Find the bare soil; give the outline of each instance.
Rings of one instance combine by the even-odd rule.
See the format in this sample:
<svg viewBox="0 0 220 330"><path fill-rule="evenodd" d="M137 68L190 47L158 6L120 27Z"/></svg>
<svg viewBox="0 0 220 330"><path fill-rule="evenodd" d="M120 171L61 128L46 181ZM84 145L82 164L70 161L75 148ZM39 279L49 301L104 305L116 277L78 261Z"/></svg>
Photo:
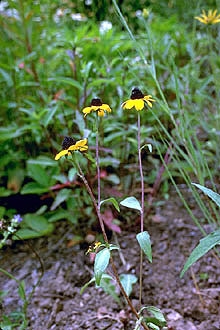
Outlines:
<svg viewBox="0 0 220 330"><path fill-rule="evenodd" d="M202 237L201 233L190 218L175 193L172 193L169 200L161 206L157 206L147 220L145 226L151 237L153 253L153 263L144 262L143 295L143 305L154 305L162 310L167 320L169 330L220 330L220 270L219 263L211 252L201 259L180 279L180 273L185 262L191 251ZM121 329L133 330L135 326L135 319L122 299L123 306L119 306L112 297L104 293L102 289L89 286L81 296L80 289L92 277L93 265L88 255L84 254L88 246L84 243L72 245L68 243L74 238L74 228L66 222L57 222L54 234L48 237L33 240L30 242L41 258L44 266L44 275L31 300L28 309L29 325L27 329L35 330L44 329L74 330L78 329L102 330L106 329L117 330ZM22 242L15 242L1 250L0 261L0 266L15 276L18 280L24 280L28 294L40 275L40 266L39 262L28 246ZM125 226L121 234L117 234L117 239L121 249L121 257L114 251L114 259L118 267L119 273L130 273L138 275L139 271L139 251L135 236L139 231L137 226ZM0 312L1 316L19 309L22 303L17 290L18 284L13 280L0 273L0 291L8 291L7 296L2 299ZM138 303L138 284L136 284L130 298L136 307ZM205 225L207 232L213 231L210 226ZM198 210L193 209L199 219L201 216ZM115 243L115 237L111 236L111 242ZM188 201L194 209L193 201ZM122 262L124 257L126 264Z"/></svg>

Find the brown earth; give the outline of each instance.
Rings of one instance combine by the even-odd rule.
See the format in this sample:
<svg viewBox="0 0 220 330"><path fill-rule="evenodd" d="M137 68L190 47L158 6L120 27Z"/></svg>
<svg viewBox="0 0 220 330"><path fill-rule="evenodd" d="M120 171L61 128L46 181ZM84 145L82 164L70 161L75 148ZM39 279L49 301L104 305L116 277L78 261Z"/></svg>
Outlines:
<svg viewBox="0 0 220 330"><path fill-rule="evenodd" d="M159 307L163 312L167 320L169 330L220 330L220 270L219 263L211 252L201 259L180 279L179 275L187 257L198 242L202 235L190 218L175 193L171 193L169 201L160 206L155 207L145 226L151 236L153 255L153 263L144 262L143 294L144 305L153 305ZM26 328L31 330L48 329L71 330L81 329L100 330L110 329L114 330L121 329L133 330L135 326L135 321L133 316L122 299L123 306L119 306L116 302L101 289L90 285L81 296L80 291L81 287L92 277L93 267L89 257L85 252L87 248L85 244L70 246L69 242L73 239L74 228L66 222L57 222L54 234L48 237L32 240L30 242L41 258L44 266L44 275L32 298L28 307L29 326ZM32 286L36 283L40 273L40 264L28 246L21 242L16 242L0 251L0 266L12 274L19 280L24 280L28 294ZM117 239L121 249L121 257L114 251L114 259L118 267L119 273L130 273L138 275L139 269L139 251L135 236L138 231L138 227L133 226L122 230L122 234L117 234ZM0 278L0 291L8 291L7 296L2 299L0 314L7 314L20 308L22 302L18 294L18 284L1 273ZM135 284L131 297L133 303L136 307L138 303L138 284ZM199 210L193 209L194 213L201 220ZM204 225L208 233L213 229L208 225ZM195 208L192 200L188 197L191 208ZM110 242L115 243L115 236L113 235Z"/></svg>

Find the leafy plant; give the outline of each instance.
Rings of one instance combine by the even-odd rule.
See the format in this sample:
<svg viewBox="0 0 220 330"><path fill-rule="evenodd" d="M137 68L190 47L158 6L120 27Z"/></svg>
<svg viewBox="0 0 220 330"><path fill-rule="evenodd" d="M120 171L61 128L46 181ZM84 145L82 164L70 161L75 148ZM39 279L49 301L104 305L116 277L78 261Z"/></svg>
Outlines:
<svg viewBox="0 0 220 330"><path fill-rule="evenodd" d="M200 242L192 252L186 262L181 272L180 277L183 277L184 273L199 259L202 257L209 251L218 245L220 245L220 228L212 232L199 241ZM210 189L205 187L198 184L193 183L193 185L200 189L204 193L212 200L213 200L215 204L219 207L220 207L220 195Z"/></svg>

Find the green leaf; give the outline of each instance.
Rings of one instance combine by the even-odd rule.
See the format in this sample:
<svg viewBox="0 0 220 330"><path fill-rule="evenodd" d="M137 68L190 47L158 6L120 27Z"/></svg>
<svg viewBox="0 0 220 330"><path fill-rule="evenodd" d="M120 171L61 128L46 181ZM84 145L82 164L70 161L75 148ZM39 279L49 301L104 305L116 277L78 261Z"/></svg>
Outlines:
<svg viewBox="0 0 220 330"><path fill-rule="evenodd" d="M11 195L12 193L12 191L3 187L0 187L0 197L6 197Z"/></svg>
<svg viewBox="0 0 220 330"><path fill-rule="evenodd" d="M5 213L6 209L5 207L1 206L0 207L0 219L2 219Z"/></svg>
<svg viewBox="0 0 220 330"><path fill-rule="evenodd" d="M13 235L13 239L17 240L20 239L26 239L35 238L43 236L48 235L53 231L54 227L54 225L48 222L46 218L40 215L32 214L26 214L22 222L22 228L19 229L16 233L16 235Z"/></svg>
<svg viewBox="0 0 220 330"><path fill-rule="evenodd" d="M35 182L30 182L26 184L25 184L22 188L20 193L23 194L40 194L48 191L49 188L48 187L44 187L41 185Z"/></svg>
<svg viewBox="0 0 220 330"><path fill-rule="evenodd" d="M94 268L95 277L96 285L100 286L100 282L103 274L107 267L109 263L110 256L110 252L109 249L105 248L103 250L99 251L96 255L95 259Z"/></svg>
<svg viewBox="0 0 220 330"><path fill-rule="evenodd" d="M120 204L126 207L138 210L141 212L142 209L140 204L138 200L135 197L131 196L132 197L128 197L124 199L124 200L120 202Z"/></svg>
<svg viewBox="0 0 220 330"><path fill-rule="evenodd" d="M132 285L136 283L138 279L137 278L135 275L131 274L121 274L120 277L121 282L124 289L127 295L130 296L131 292L132 292Z"/></svg>
<svg viewBox="0 0 220 330"><path fill-rule="evenodd" d="M61 77L57 77L53 78L49 78L48 81L51 82L55 82L67 84L77 88L77 89L82 90L83 88L83 86L77 81L71 78Z"/></svg>
<svg viewBox="0 0 220 330"><path fill-rule="evenodd" d="M203 256L211 249L217 245L220 244L220 229L218 229L200 240L200 242L197 246L192 252L186 262L181 272L180 277L182 278L184 274L197 260Z"/></svg>
<svg viewBox="0 0 220 330"><path fill-rule="evenodd" d="M26 162L30 164L35 164L43 166L57 166L58 164L58 162L46 156L40 156L35 159L30 159Z"/></svg>
<svg viewBox="0 0 220 330"><path fill-rule="evenodd" d="M69 181L73 181L76 176L77 172L75 168L73 167L69 170L68 175L68 177Z"/></svg>
<svg viewBox="0 0 220 330"><path fill-rule="evenodd" d="M19 284L18 290L19 296L23 301L26 301L25 288L25 282L22 280Z"/></svg>
<svg viewBox="0 0 220 330"><path fill-rule="evenodd" d="M19 229L16 233L17 234L12 236L13 240L28 239L38 238L42 236L45 236L43 235L39 232L37 232L31 229L27 228L23 228Z"/></svg>
<svg viewBox="0 0 220 330"><path fill-rule="evenodd" d="M4 70L0 68L0 74L2 75L4 83L5 81L7 85L7 87L12 87L13 85L13 81L10 74Z"/></svg>
<svg viewBox="0 0 220 330"><path fill-rule="evenodd" d="M111 276L107 274L103 274L102 279L101 277L100 287L109 295L111 295L114 300L120 305L121 303L121 301L116 291L116 287Z"/></svg>
<svg viewBox="0 0 220 330"><path fill-rule="evenodd" d="M147 231L145 231L138 233L136 236L138 242L141 248L147 257L150 262L152 262L152 253L150 237Z"/></svg>
<svg viewBox="0 0 220 330"><path fill-rule="evenodd" d="M120 299L117 294L115 285L114 284L113 280L111 276L107 274L103 274L100 282L100 286L97 286L103 288L104 291L113 297L113 298L120 306L121 302ZM95 283L95 277L94 277L82 287L80 291L80 294L84 294L83 293L88 286L93 283Z"/></svg>
<svg viewBox="0 0 220 330"><path fill-rule="evenodd" d="M69 198L72 193L73 192L69 189L63 189L59 191L50 209L51 209L51 211L55 210L58 206Z"/></svg>
<svg viewBox="0 0 220 330"><path fill-rule="evenodd" d="M42 186L47 187L50 185L50 178L43 167L42 166L38 164L28 163L28 172L29 176Z"/></svg>
<svg viewBox="0 0 220 330"><path fill-rule="evenodd" d="M205 187L199 184L193 183L191 184L193 185L200 189L201 190L218 205L219 208L220 206L220 195L217 193L208 188Z"/></svg>
<svg viewBox="0 0 220 330"><path fill-rule="evenodd" d="M166 326L167 323L165 319L163 314L160 309L154 306L145 306L140 310L139 314L143 312L143 310L147 310L152 316L153 317L144 317L146 323L148 326L152 325L150 326L154 329L158 329L158 325L159 327L163 327Z"/></svg>
<svg viewBox="0 0 220 330"><path fill-rule="evenodd" d="M1 127L0 130L0 141L8 140L8 139L10 140L14 138L16 138L27 132L27 131L31 129L31 128L30 124L29 126L24 126L20 128L19 128L16 126Z"/></svg>
<svg viewBox="0 0 220 330"><path fill-rule="evenodd" d="M104 200L103 199L100 203L100 207L103 203L109 202L112 203L114 207L115 207L118 212L120 212L119 204L118 203L116 199L112 197L109 198Z"/></svg>
<svg viewBox="0 0 220 330"><path fill-rule="evenodd" d="M44 114L44 118L41 119L43 120L41 120L44 127L47 127L52 120L58 108L58 104L56 104L56 105L50 108L46 109L47 111L45 115Z"/></svg>
<svg viewBox="0 0 220 330"><path fill-rule="evenodd" d="M55 222L59 220L65 220L69 219L70 215L71 215L69 211L61 209L57 210L56 209L55 213L48 218L48 222Z"/></svg>

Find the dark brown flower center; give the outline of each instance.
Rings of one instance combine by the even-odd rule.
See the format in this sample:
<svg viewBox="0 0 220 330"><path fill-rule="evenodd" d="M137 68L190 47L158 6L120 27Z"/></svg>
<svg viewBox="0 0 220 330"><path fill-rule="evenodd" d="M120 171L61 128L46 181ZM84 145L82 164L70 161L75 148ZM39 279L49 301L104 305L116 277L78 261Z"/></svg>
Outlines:
<svg viewBox="0 0 220 330"><path fill-rule="evenodd" d="M93 100L92 98L91 105L92 106L101 106L102 104L102 102L100 98L94 98Z"/></svg>
<svg viewBox="0 0 220 330"><path fill-rule="evenodd" d="M62 143L62 148L63 150L67 150L70 146L75 144L77 142L71 137L66 136L65 138L64 136L64 139Z"/></svg>
<svg viewBox="0 0 220 330"><path fill-rule="evenodd" d="M140 89L139 88L135 88L132 90L131 97L129 98L134 99L140 99L144 98L144 96Z"/></svg>

